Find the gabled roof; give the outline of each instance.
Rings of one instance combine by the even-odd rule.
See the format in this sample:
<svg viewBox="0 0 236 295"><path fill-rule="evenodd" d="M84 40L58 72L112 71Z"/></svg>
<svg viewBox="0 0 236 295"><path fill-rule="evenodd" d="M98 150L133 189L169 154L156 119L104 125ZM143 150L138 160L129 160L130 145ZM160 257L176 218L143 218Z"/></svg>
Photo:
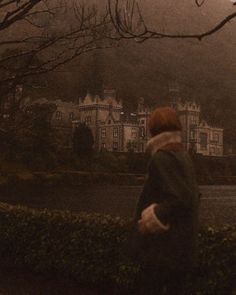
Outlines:
<svg viewBox="0 0 236 295"><path fill-rule="evenodd" d="M98 95L94 96L88 93L84 99L80 98L79 100L79 104L84 106L88 106L98 104L107 106L111 105L114 107L122 108L123 107L122 102L122 100L119 100L115 98L111 97L107 97L103 99L99 96Z"/></svg>
<svg viewBox="0 0 236 295"><path fill-rule="evenodd" d="M209 128L213 130L219 130L217 131L223 130L225 129L218 127L210 125L204 120L200 120L202 121L200 122L198 127L201 128Z"/></svg>
<svg viewBox="0 0 236 295"><path fill-rule="evenodd" d="M204 120L201 120L200 124L199 122L199 127L201 127L210 128L209 124Z"/></svg>
<svg viewBox="0 0 236 295"><path fill-rule="evenodd" d="M108 124L109 120L111 120L111 123L115 123L116 121L112 113L109 113L105 121L105 124Z"/></svg>

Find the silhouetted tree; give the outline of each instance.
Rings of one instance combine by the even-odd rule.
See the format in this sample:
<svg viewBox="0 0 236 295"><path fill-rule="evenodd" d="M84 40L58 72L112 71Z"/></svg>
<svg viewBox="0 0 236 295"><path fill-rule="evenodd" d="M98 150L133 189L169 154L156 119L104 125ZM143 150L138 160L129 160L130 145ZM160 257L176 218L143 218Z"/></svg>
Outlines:
<svg viewBox="0 0 236 295"><path fill-rule="evenodd" d="M96 6L91 4L87 4L83 1L74 1L66 2L59 0L52 1L42 0L2 0L0 3L0 47L1 51L0 58L0 92L2 87L10 92L14 90L16 85L26 83L32 77L41 75L50 72L80 56L91 51L104 48L111 47L111 41L105 42L107 36L103 33L109 31L111 23L108 12L104 10L100 12ZM8 55L1 54L8 49Z"/></svg>
<svg viewBox="0 0 236 295"><path fill-rule="evenodd" d="M20 109L16 114L14 120L9 120L4 123L8 126L2 129L4 132L4 136L1 141L1 145L3 153L8 158L11 160L17 160L21 161L29 167L43 169L53 167L56 162L57 141L54 129L51 124L51 118L56 109L56 105L52 103L45 103L43 104L32 104Z"/></svg>

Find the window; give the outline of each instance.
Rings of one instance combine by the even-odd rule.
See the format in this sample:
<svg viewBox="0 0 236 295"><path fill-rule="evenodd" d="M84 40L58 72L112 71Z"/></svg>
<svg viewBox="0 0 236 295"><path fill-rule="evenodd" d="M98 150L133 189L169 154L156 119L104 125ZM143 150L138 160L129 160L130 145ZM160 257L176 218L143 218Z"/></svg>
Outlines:
<svg viewBox="0 0 236 295"><path fill-rule="evenodd" d="M144 137L145 135L145 131L144 127L141 127L140 132L140 137Z"/></svg>
<svg viewBox="0 0 236 295"><path fill-rule="evenodd" d="M144 144L142 142L140 145L140 151L143 152L144 152Z"/></svg>
<svg viewBox="0 0 236 295"><path fill-rule="evenodd" d="M114 128L113 129L113 137L118 137L118 128L116 127Z"/></svg>
<svg viewBox="0 0 236 295"><path fill-rule="evenodd" d="M216 150L217 155L221 155L221 150L222 149L218 148Z"/></svg>
<svg viewBox="0 0 236 295"><path fill-rule="evenodd" d="M145 120L143 118L140 122L141 124L145 124Z"/></svg>
<svg viewBox="0 0 236 295"><path fill-rule="evenodd" d="M106 137L106 128L102 128L101 131L101 136L102 138Z"/></svg>
<svg viewBox="0 0 236 295"><path fill-rule="evenodd" d="M200 136L200 147L202 150L206 150L207 149L208 139L208 134L206 133L201 132L199 138Z"/></svg>
<svg viewBox="0 0 236 295"><path fill-rule="evenodd" d="M211 155L214 155L216 152L215 148L211 147L210 152Z"/></svg>
<svg viewBox="0 0 236 295"><path fill-rule="evenodd" d="M91 124L91 116L87 116L85 119L85 123L89 124L90 122Z"/></svg>
<svg viewBox="0 0 236 295"><path fill-rule="evenodd" d="M56 114L56 118L57 120L61 120L62 118L62 113L59 111L57 111Z"/></svg>
<svg viewBox="0 0 236 295"><path fill-rule="evenodd" d="M72 120L74 119L74 114L75 113L71 112L69 114L69 119Z"/></svg>
<svg viewBox="0 0 236 295"><path fill-rule="evenodd" d="M197 123L197 119L195 115L191 115L190 118L190 123L192 124L196 124Z"/></svg>
<svg viewBox="0 0 236 295"><path fill-rule="evenodd" d="M118 150L118 143L117 142L113 142L113 150L116 151Z"/></svg>
<svg viewBox="0 0 236 295"><path fill-rule="evenodd" d="M132 128L131 131L131 137L133 138L137 138L137 133L136 128Z"/></svg>
<svg viewBox="0 0 236 295"><path fill-rule="evenodd" d="M191 140L195 139L196 134L195 131L196 130L190 130L190 139L193 139Z"/></svg>
<svg viewBox="0 0 236 295"><path fill-rule="evenodd" d="M219 134L218 133L214 133L213 135L213 139L215 142L219 142Z"/></svg>
<svg viewBox="0 0 236 295"><path fill-rule="evenodd" d="M106 144L104 143L102 143L102 148L106 149L104 148L106 148Z"/></svg>

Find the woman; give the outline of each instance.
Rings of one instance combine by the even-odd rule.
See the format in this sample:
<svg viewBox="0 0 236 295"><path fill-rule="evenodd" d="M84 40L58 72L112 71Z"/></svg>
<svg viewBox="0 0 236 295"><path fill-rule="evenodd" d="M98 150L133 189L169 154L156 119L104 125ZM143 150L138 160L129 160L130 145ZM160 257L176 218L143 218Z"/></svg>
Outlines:
<svg viewBox="0 0 236 295"><path fill-rule="evenodd" d="M136 257L138 257L142 267L142 275L139 279L139 289L136 293L148 295L149 294L181 294L185 276L191 269L195 263L196 245L198 226L199 193L195 175L193 165L189 156L184 150L181 141L181 124L174 109L166 107L164 108L158 108L151 114L148 125L151 137L147 145L147 151L150 153L151 159L149 163L147 178L141 195L137 205L135 221L136 229L135 239Z"/></svg>

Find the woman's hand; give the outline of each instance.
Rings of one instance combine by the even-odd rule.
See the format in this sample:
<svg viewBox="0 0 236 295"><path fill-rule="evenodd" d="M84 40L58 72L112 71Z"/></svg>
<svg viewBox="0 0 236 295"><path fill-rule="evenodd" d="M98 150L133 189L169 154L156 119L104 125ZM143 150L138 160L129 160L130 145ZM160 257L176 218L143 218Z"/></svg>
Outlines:
<svg viewBox="0 0 236 295"><path fill-rule="evenodd" d="M155 203L144 209L141 215L141 219L138 222L138 231L142 234L160 234L165 232L169 230L170 226L169 224L164 224L160 221L156 215L154 210L156 206L158 206L159 205Z"/></svg>
<svg viewBox="0 0 236 295"><path fill-rule="evenodd" d="M149 233L148 229L145 225L144 221L141 219L138 221L138 231L142 234L148 234Z"/></svg>

